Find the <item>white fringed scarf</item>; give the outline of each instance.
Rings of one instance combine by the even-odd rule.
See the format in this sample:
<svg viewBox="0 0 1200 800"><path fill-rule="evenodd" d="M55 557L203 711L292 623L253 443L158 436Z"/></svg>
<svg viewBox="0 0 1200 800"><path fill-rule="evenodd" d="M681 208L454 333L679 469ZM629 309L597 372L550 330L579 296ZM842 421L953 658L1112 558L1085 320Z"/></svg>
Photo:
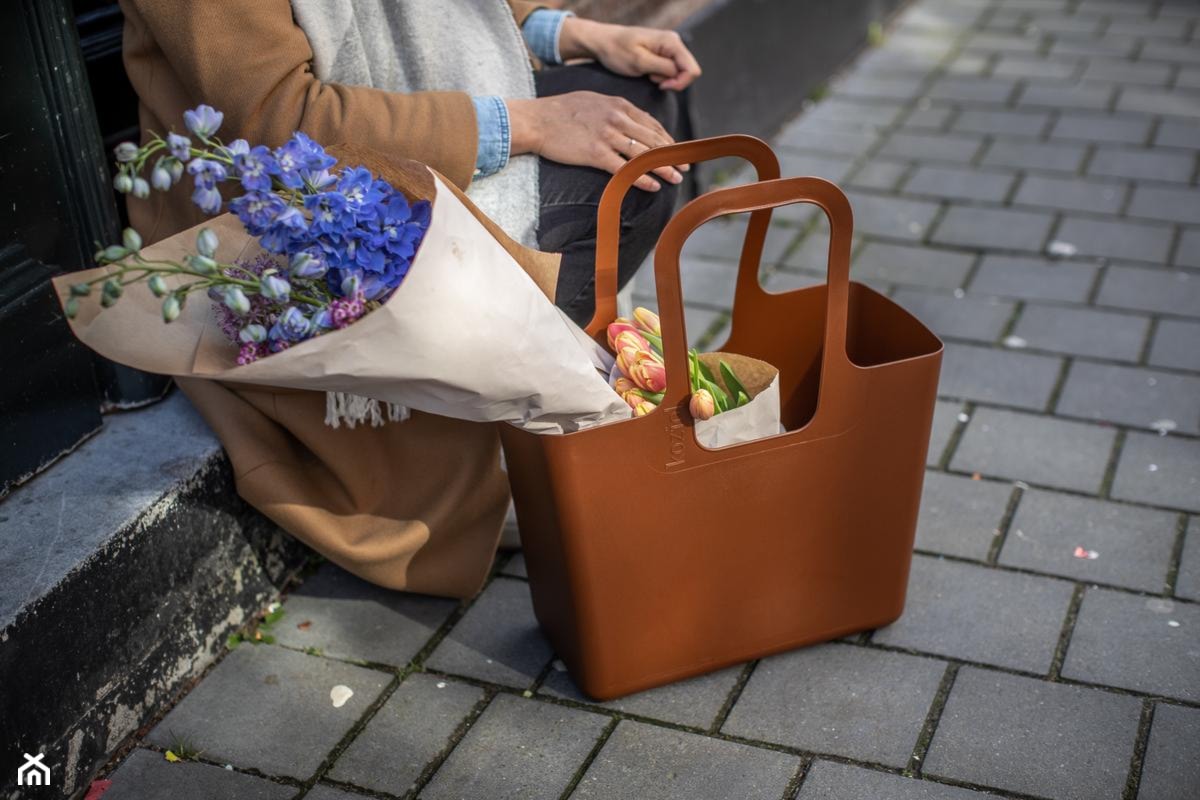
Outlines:
<svg viewBox="0 0 1200 800"><path fill-rule="evenodd" d="M507 98L534 98L536 93L528 52L508 4L500 0L290 0L296 21L312 44L314 74L322 81L368 86L394 92L433 91L463 91L473 96L495 95ZM504 169L492 175L475 179L467 190L468 196L511 237L528 246L535 247L539 204L537 156L528 154L512 157ZM407 418L407 410L352 395L328 393L326 423L336 428L344 421L349 427L369 421L372 425Z"/></svg>

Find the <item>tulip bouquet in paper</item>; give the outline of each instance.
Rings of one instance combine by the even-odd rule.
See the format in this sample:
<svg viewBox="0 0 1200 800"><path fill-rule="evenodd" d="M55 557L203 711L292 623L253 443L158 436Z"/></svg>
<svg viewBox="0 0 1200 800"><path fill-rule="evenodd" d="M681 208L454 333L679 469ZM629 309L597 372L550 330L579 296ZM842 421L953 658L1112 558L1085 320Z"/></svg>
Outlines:
<svg viewBox="0 0 1200 800"><path fill-rule="evenodd" d="M753 440L780 433L780 403L777 370L764 362L734 354L717 353L701 354L692 348L688 353L689 397L688 410L696 425L696 435L702 444L713 447ZM653 413L662 402L666 388L666 372L663 351L661 323L657 313L639 306L630 318L618 318L607 326L607 341L616 358L610 375L610 383L638 417ZM738 375L739 370L747 379L745 383Z"/></svg>
<svg viewBox="0 0 1200 800"><path fill-rule="evenodd" d="M137 231L126 230L121 243L98 249L98 268L56 278L55 286L76 336L103 356L149 372L327 392L329 424L400 419L408 408L470 420L512 422L534 431L561 432L631 417L632 411L606 384L608 356L551 303L555 257L523 248L505 236L432 168L398 158L386 162L389 175L377 174L343 156L341 162L302 132L275 148L217 138L223 115L206 105L185 113L187 134L150 135L144 145L118 145L115 189L143 199L153 191L175 191L190 176L192 201L212 220L146 247Z"/></svg>

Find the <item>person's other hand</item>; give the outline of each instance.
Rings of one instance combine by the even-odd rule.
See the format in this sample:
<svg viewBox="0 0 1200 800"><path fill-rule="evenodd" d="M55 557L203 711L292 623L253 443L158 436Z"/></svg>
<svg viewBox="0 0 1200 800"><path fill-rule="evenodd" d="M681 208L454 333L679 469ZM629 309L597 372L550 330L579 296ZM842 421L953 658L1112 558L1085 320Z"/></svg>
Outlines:
<svg viewBox="0 0 1200 800"><path fill-rule="evenodd" d="M687 87L701 75L701 68L676 31L601 23L569 16L564 22L560 31L559 50L564 61L575 58L593 58L615 73L633 77L645 75L664 89L678 91Z"/></svg>
<svg viewBox="0 0 1200 800"><path fill-rule="evenodd" d="M615 173L626 161L650 148L673 143L673 139L656 119L624 98L587 91L576 91L534 99L506 99L510 120L512 154L533 152L555 162L592 167ZM652 173L673 184L683 181L679 168L668 166L656 169ZM648 174L637 179L635 186L647 191L658 191L662 185Z"/></svg>

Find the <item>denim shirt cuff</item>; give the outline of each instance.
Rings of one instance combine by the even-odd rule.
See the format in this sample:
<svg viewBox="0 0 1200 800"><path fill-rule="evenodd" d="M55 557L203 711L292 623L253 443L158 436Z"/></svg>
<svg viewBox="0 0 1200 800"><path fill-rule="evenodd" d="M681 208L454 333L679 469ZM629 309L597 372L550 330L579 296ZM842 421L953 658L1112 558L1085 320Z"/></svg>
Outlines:
<svg viewBox="0 0 1200 800"><path fill-rule="evenodd" d="M554 65L562 63L559 41L562 25L567 17L574 16L574 12L546 9L542 8L534 11L527 16L522 27L522 35L531 52L544 63Z"/></svg>
<svg viewBox="0 0 1200 800"><path fill-rule="evenodd" d="M474 176L479 177L490 175L505 167L509 159L511 146L511 135L508 111L504 101L498 96L471 97L476 111L478 131L478 145Z"/></svg>

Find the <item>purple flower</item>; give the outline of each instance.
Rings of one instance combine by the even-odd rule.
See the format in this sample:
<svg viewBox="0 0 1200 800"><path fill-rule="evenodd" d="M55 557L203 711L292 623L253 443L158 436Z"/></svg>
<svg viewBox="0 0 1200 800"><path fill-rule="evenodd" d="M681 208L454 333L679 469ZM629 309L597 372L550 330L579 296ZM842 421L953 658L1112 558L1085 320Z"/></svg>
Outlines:
<svg viewBox="0 0 1200 800"><path fill-rule="evenodd" d="M215 187L202 185L198 183L195 188L192 194L192 201L205 213L209 215L214 215L220 212L222 201L221 193Z"/></svg>
<svg viewBox="0 0 1200 800"><path fill-rule="evenodd" d="M173 184L173 181L170 172L162 165L161 158L159 163L152 169L150 182L153 188L162 191L169 190Z"/></svg>
<svg viewBox="0 0 1200 800"><path fill-rule="evenodd" d="M186 162L190 157L191 140L187 137L173 132L167 134L167 143L170 154L181 162Z"/></svg>
<svg viewBox="0 0 1200 800"><path fill-rule="evenodd" d="M272 176L278 172L279 166L269 148L260 145L253 148L246 153L234 155L234 164L239 173L242 185L247 191L269 191L272 187Z"/></svg>
<svg viewBox="0 0 1200 800"><path fill-rule="evenodd" d="M217 111L207 104L201 104L195 109L184 112L185 125L192 133L202 139L206 139L213 135L219 128L223 120L223 113Z"/></svg>
<svg viewBox="0 0 1200 800"><path fill-rule="evenodd" d="M187 171L192 175L197 186L202 185L211 189L215 184L225 180L227 176L226 167L219 162L203 158L196 158L187 165Z"/></svg>
<svg viewBox="0 0 1200 800"><path fill-rule="evenodd" d="M298 278L309 279L322 277L327 271L324 254L316 248L308 248L293 255L290 261L289 268L291 275Z"/></svg>
<svg viewBox="0 0 1200 800"><path fill-rule="evenodd" d="M227 145L219 146L215 148L216 152L232 160L240 155L244 155L249 152L250 148L248 142L244 139L237 139Z"/></svg>

